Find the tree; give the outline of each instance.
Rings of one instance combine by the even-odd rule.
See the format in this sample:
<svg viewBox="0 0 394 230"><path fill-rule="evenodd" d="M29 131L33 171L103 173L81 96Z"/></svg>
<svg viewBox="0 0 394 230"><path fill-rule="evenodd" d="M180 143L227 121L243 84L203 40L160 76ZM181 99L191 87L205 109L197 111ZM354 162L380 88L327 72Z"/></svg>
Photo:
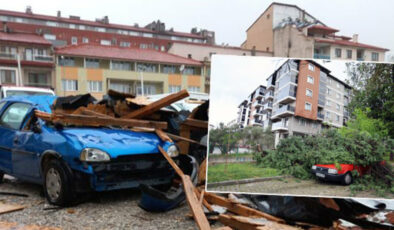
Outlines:
<svg viewBox="0 0 394 230"><path fill-rule="evenodd" d="M209 137L209 151L213 153L214 147L218 147L222 154L224 154L228 153L236 147L239 140L240 140L241 136L238 125L233 125L229 127L227 127L222 123L220 123L218 127L210 130Z"/></svg>
<svg viewBox="0 0 394 230"><path fill-rule="evenodd" d="M272 149L274 146L274 136L270 128L264 129L260 127L255 126L257 127L250 126L243 129L243 133L242 136L245 141L245 143L252 147L252 148L254 152L263 152L263 150Z"/></svg>
<svg viewBox="0 0 394 230"><path fill-rule="evenodd" d="M366 113L369 118L378 119L382 121L384 125L388 130L388 135L394 139L394 64L370 63L347 63L347 71L350 78L349 84L353 87L353 96L351 101L349 104L349 112L353 113L357 109L371 108Z"/></svg>

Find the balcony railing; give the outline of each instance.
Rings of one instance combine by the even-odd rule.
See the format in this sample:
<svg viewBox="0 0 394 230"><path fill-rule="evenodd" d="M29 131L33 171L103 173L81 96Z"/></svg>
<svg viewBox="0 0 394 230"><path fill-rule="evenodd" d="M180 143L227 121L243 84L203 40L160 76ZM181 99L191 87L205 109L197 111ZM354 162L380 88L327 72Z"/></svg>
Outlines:
<svg viewBox="0 0 394 230"><path fill-rule="evenodd" d="M322 113L317 113L317 118L323 120L324 120L324 114Z"/></svg>
<svg viewBox="0 0 394 230"><path fill-rule="evenodd" d="M17 55L13 53L5 52L0 52L0 59L16 60L17 59Z"/></svg>
<svg viewBox="0 0 394 230"><path fill-rule="evenodd" d="M364 61L364 58L357 58L357 61Z"/></svg>
<svg viewBox="0 0 394 230"><path fill-rule="evenodd" d="M260 90L258 90L256 95L256 99L260 99L263 98L264 94L265 93Z"/></svg>
<svg viewBox="0 0 394 230"><path fill-rule="evenodd" d="M273 103L271 102L267 102L269 103L265 103L263 107L264 111L265 110L271 109L272 110Z"/></svg>
<svg viewBox="0 0 394 230"><path fill-rule="evenodd" d="M271 81L268 81L267 86L267 90L271 89L275 89L275 85L270 82Z"/></svg>
<svg viewBox="0 0 394 230"><path fill-rule="evenodd" d="M288 126L286 122L284 121L277 121L279 122L274 122L272 125L272 131L276 131L283 130L283 131L288 130Z"/></svg>
<svg viewBox="0 0 394 230"><path fill-rule="evenodd" d="M265 95L265 99L267 100L268 99L273 98L274 94L273 91L268 91Z"/></svg>
<svg viewBox="0 0 394 230"><path fill-rule="evenodd" d="M253 102L252 106L257 107L258 107L262 106L262 102L257 100Z"/></svg>
<svg viewBox="0 0 394 230"><path fill-rule="evenodd" d="M24 60L29 61L48 62L53 62L54 60L55 59L51 56L47 55L40 55L36 54L31 56L24 55Z"/></svg>
<svg viewBox="0 0 394 230"><path fill-rule="evenodd" d="M330 59L330 55L326 54L319 54L315 53L314 56L315 59Z"/></svg>
<svg viewBox="0 0 394 230"><path fill-rule="evenodd" d="M289 105L285 105L277 109L273 112L272 118L274 118L280 115L285 114L294 114L295 108L295 107Z"/></svg>

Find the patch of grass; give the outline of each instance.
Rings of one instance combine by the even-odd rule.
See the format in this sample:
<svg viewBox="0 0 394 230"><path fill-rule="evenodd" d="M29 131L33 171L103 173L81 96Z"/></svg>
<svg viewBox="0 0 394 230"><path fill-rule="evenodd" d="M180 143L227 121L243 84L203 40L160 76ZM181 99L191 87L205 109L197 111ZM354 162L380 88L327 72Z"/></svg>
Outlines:
<svg viewBox="0 0 394 230"><path fill-rule="evenodd" d="M225 164L221 164L211 165L208 168L208 183L223 181L232 180L236 180L254 178L267 177L271 177L280 175L279 170L270 168L263 168L253 163L228 163L226 172L225 170Z"/></svg>

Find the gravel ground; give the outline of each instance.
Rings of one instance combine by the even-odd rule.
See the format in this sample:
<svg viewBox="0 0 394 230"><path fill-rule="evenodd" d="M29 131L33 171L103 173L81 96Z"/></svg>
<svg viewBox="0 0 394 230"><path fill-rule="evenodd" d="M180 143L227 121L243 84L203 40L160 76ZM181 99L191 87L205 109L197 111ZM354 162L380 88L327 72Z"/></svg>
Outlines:
<svg viewBox="0 0 394 230"><path fill-rule="evenodd" d="M252 193L260 193L281 194L300 195L311 196L309 195L319 196L356 197L377 198L376 194L372 191L367 191L359 192L354 196L352 196L350 190L349 186L344 186L336 183L320 182L316 180L300 180L293 178L288 178L286 179L276 179L267 181L244 184L231 185L219 186L212 186L208 185L207 191L235 192ZM391 194L390 197L385 198L394 198Z"/></svg>
<svg viewBox="0 0 394 230"><path fill-rule="evenodd" d="M185 203L180 207L165 213L150 213L145 211L138 207L140 196L138 190L126 190L92 194L86 202L73 207L60 209L54 206L48 204L42 194L41 186L22 182L10 177L6 177L4 183L0 184L0 192L11 192L27 194L30 197L21 197L0 195L0 203L10 203L19 204L27 206L24 210L0 215L0 221L16 222L24 224L34 224L38 225L60 227L64 229L166 229L197 229L194 221L184 216L190 212L187 204Z"/></svg>

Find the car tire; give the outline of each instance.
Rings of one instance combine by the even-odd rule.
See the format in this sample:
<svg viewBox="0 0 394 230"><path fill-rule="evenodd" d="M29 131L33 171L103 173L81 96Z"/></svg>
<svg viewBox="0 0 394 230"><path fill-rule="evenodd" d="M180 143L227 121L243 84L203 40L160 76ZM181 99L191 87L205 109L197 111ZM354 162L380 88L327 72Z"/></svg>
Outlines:
<svg viewBox="0 0 394 230"><path fill-rule="evenodd" d="M350 172L347 172L344 176L342 180L342 184L345 185L350 185L353 181L353 180L352 176Z"/></svg>
<svg viewBox="0 0 394 230"><path fill-rule="evenodd" d="M74 197L74 192L73 187L71 181L71 176L63 162L61 162L58 160L52 160L44 167L44 191L46 198L50 204L61 206L69 206L72 202Z"/></svg>

